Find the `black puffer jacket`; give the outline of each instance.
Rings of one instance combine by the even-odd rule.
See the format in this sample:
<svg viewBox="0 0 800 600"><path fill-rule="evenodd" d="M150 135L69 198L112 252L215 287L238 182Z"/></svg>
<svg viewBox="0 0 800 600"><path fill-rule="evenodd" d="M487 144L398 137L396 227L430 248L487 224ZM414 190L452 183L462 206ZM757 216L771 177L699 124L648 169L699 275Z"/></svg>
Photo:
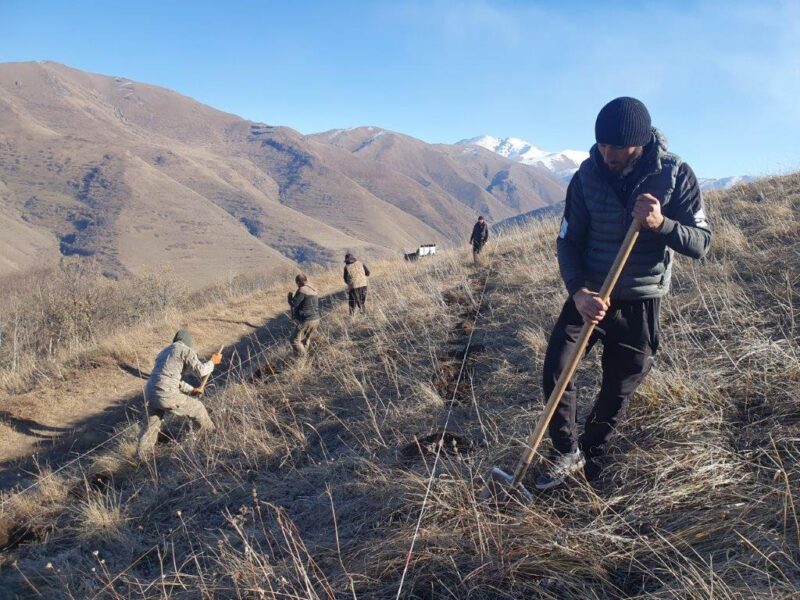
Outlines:
<svg viewBox="0 0 800 600"><path fill-rule="evenodd" d="M665 296L669 290L672 267L673 251L695 258L703 257L707 253L711 238L711 232L705 215L702 196L694 173L679 157L667 151L666 142L662 135L654 129L652 142L647 145L633 172L624 177L617 177L608 170L596 146L591 149L590 158L584 161L568 186L565 210L557 242L560 270L570 296L584 286L596 292L600 289L632 220L631 210L638 194L649 193L659 199L665 220L660 232L642 231L611 297L624 300L640 300Z"/></svg>

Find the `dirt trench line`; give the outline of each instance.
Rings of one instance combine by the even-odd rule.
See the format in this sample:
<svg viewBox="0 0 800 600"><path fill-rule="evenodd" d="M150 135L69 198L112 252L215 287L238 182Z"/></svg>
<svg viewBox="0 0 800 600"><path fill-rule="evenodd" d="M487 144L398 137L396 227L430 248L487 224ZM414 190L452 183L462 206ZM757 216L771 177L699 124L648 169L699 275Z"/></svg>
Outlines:
<svg viewBox="0 0 800 600"><path fill-rule="evenodd" d="M486 311L492 294L496 291L497 287L492 281L501 271L503 255L498 255L488 266L476 267L468 277L471 294L482 295L479 306L474 304L466 290L461 285L445 290L442 294L445 303L456 313L459 320L438 355L440 370L432 384L437 393L449 404L451 400L456 411L452 413L445 429L446 416L442 414L440 426L415 436L413 441L400 449L400 456L408 460L435 454L440 443L443 451L449 454L463 454L473 452L483 446L484 440L474 439L464 432L481 417L474 412L479 409L474 406L467 374L475 374L477 379L470 375L472 383L479 382L482 375L476 368L486 356L490 349L481 336L481 321L486 318Z"/></svg>

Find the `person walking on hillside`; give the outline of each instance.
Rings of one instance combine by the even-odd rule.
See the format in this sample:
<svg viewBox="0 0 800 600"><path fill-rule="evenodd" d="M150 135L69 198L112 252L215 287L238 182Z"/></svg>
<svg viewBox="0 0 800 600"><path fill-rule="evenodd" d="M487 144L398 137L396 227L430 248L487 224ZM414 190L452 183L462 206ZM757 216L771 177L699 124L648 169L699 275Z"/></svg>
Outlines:
<svg viewBox="0 0 800 600"><path fill-rule="evenodd" d="M473 260L475 265L481 265L481 260L480 255L488 239L489 233L488 225L485 221L483 216L479 216L478 219L473 228L469 242L472 246Z"/></svg>
<svg viewBox="0 0 800 600"><path fill-rule="evenodd" d="M137 455L141 461L146 461L154 449L165 414L169 413L190 418L202 430L211 432L215 428L204 405L191 395L198 395L200 391L182 379L187 370L202 378L211 374L215 366L221 362L223 355L215 353L207 363L200 361L193 347L192 337L186 329L180 329L175 335L171 344L159 353L145 388L145 399L146 413L140 432L137 449Z"/></svg>
<svg viewBox="0 0 800 600"><path fill-rule="evenodd" d="M345 284L348 286L348 296L349 312L352 317L357 306L362 315L365 314L365 304L367 296L368 283L368 279L370 272L366 265L356 259L350 252L345 255L345 264L343 276Z"/></svg>
<svg viewBox="0 0 800 600"><path fill-rule="evenodd" d="M607 103L598 114L595 126L596 144L569 183L557 244L558 263L568 296L552 332L544 360L543 375L544 398L548 398L571 353L584 321L598 324L587 346L587 353L598 340L603 342L602 381L597 399L587 417L580 438L576 427L577 393L571 381L548 427L554 451L548 470L535 479L537 489L552 488L583 469L589 481L600 475L602 449L623 412L625 405L651 369L659 344L659 312L661 300L669 291L674 252L699 260L708 252L712 237L697 179L690 166L668 150L666 140L651 124L651 116L642 101L622 96ZM598 293L633 219L640 221L642 230L608 304L601 300Z"/></svg>
<svg viewBox="0 0 800 600"><path fill-rule="evenodd" d="M308 283L308 277L304 274L298 274L295 279L297 290L293 293L287 294L292 317L296 322L296 328L291 338L291 342L295 355L299 357L306 355L312 337L320 322L320 315L317 291Z"/></svg>

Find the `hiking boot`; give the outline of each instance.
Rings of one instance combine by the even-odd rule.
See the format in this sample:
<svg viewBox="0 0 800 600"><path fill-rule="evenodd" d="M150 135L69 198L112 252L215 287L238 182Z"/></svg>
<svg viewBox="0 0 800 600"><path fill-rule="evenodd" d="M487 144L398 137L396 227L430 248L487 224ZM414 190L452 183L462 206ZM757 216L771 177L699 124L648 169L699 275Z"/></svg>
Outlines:
<svg viewBox="0 0 800 600"><path fill-rule="evenodd" d="M592 458L588 457L585 460L584 471L587 481L592 482L597 480L600 476L602 472L603 466L596 456Z"/></svg>
<svg viewBox="0 0 800 600"><path fill-rule="evenodd" d="M536 478L534 482L535 487L540 490L546 490L557 486L564 482L567 477L575 475L583 469L585 465L585 459L583 453L578 449L573 452L562 454L556 454L551 460L547 470Z"/></svg>
<svg viewBox="0 0 800 600"><path fill-rule="evenodd" d="M587 481L592 482L599 478L604 468L603 453L602 448L595 446L589 447L580 445L580 448L583 453L585 461L584 471Z"/></svg>

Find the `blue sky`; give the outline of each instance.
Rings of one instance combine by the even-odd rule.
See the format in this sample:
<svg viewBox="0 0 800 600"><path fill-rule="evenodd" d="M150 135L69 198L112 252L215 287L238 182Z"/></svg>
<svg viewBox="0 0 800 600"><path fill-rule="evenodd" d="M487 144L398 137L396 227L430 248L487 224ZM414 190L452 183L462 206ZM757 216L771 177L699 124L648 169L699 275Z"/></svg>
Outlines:
<svg viewBox="0 0 800 600"><path fill-rule="evenodd" d="M36 0L0 0L0 61L53 60L81 69L162 85L248 119L293 127L304 133L368 124L404 132L430 142L451 142L482 134L520 137L546 149L587 149L592 144L594 118L605 102L619 95L637 96L647 104L655 122L668 136L672 149L693 165L700 176L777 173L800 168L800 0L739 2L530 2L459 0L424 2L200 1L43 2Z"/></svg>

